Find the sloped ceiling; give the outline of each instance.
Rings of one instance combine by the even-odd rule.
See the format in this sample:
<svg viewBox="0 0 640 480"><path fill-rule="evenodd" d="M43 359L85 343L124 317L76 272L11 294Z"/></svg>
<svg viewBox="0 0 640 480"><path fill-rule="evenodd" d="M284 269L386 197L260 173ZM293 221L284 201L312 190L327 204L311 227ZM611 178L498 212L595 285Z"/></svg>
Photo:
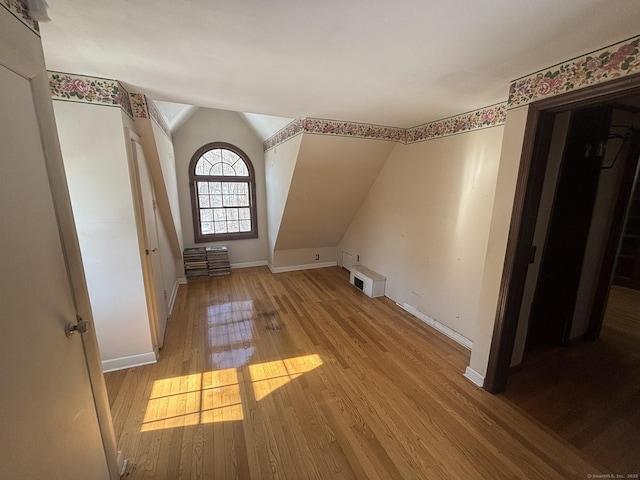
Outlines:
<svg viewBox="0 0 640 480"><path fill-rule="evenodd" d="M639 34L640 2L636 0L493 0L487 3L475 0L428 1L420 0L368 0L297 2L284 0L262 1L231 1L119 0L99 1L55 0L50 2L50 23L41 24L42 40L48 69L121 80L128 87L158 100L243 112L252 112L291 118L316 117L404 127L410 127L506 100L509 81L553 64Z"/></svg>
<svg viewBox="0 0 640 480"><path fill-rule="evenodd" d="M186 123L191 116L197 111L198 107L196 106L160 101L156 100L155 103L161 111L164 116L171 131L174 132L178 130L182 125Z"/></svg>
<svg viewBox="0 0 640 480"><path fill-rule="evenodd" d="M337 245L378 174L396 144L390 141L362 139L305 134L302 139L275 245L275 250L288 250L312 247L331 247Z"/></svg>
<svg viewBox="0 0 640 480"><path fill-rule="evenodd" d="M240 113L240 115L247 124L263 142L290 123L294 119L281 117L257 114L253 113Z"/></svg>

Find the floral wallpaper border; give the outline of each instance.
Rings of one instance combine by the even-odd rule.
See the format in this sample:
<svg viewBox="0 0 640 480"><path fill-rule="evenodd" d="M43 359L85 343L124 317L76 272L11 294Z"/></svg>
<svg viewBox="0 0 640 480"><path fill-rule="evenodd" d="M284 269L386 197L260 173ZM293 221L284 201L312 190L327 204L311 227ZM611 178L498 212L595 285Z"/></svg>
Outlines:
<svg viewBox="0 0 640 480"><path fill-rule="evenodd" d="M145 119L149 118L146 100L144 94L133 93L129 93L130 102L132 108L133 118L141 118Z"/></svg>
<svg viewBox="0 0 640 480"><path fill-rule="evenodd" d="M275 134L263 142L263 149L265 152L270 149L283 142L303 132L304 126L304 120L298 119L293 121L286 126Z"/></svg>
<svg viewBox="0 0 640 480"><path fill-rule="evenodd" d="M168 138L172 140L172 133L165 119L153 101L142 94L136 93L129 93L118 81L107 79L49 71L49 82L51 93L53 99L85 103L91 103L112 106L119 106L132 118L151 119L155 121Z"/></svg>
<svg viewBox="0 0 640 480"><path fill-rule="evenodd" d="M265 151L302 132L331 135L337 135L398 141L408 144L504 124L507 110L547 97L582 88L626 75L640 73L640 35L618 43L515 80L511 83L507 102L501 103L458 115L406 129L310 118L295 121L264 142L263 146Z"/></svg>
<svg viewBox="0 0 640 480"><path fill-rule="evenodd" d="M500 103L479 109L407 129L406 132L406 139L404 143L408 144L457 134L485 128L503 125L506 119L506 103Z"/></svg>
<svg viewBox="0 0 640 480"><path fill-rule="evenodd" d="M307 133L330 135L335 135L362 138L375 139L404 142L406 129L401 128L368 124L313 118L306 118L303 120L304 132Z"/></svg>
<svg viewBox="0 0 640 480"><path fill-rule="evenodd" d="M640 37L635 37L627 40L563 63L551 67L513 81L510 86L508 104L509 109L524 105L540 99L582 88L619 77L640 72L640 58L639 51Z"/></svg>
<svg viewBox="0 0 640 480"><path fill-rule="evenodd" d="M89 103L120 107L133 119L133 113L129 94L126 90L119 82L115 80L92 77L49 71L49 83L51 91L51 95L53 99L84 103Z"/></svg>
<svg viewBox="0 0 640 480"><path fill-rule="evenodd" d="M638 36L552 67L515 80L511 84L507 102L496 104L469 112L406 129L393 127L315 118L307 118L294 120L263 143L264 152L301 133L344 136L402 142L408 144L505 124L507 110L544 98L631 74L640 73L640 36ZM129 94L118 81L49 71L50 88L54 99L119 106L132 118L152 118L168 137L172 137L169 127L154 103L141 94ZM26 11L26 0L1 0L6 9L13 5L15 12L28 18Z"/></svg>
<svg viewBox="0 0 640 480"><path fill-rule="evenodd" d="M38 35L40 35L38 22L30 18L27 4L27 0L2 0L0 4L4 7L31 30Z"/></svg>
<svg viewBox="0 0 640 480"><path fill-rule="evenodd" d="M129 93L134 118L147 119L153 119L160 128L171 141L172 138L172 133L162 114L157 107L154 102L143 94L135 93Z"/></svg>
<svg viewBox="0 0 640 480"><path fill-rule="evenodd" d="M172 133L163 115L158 108L154 101L146 97L148 110L150 116L170 140L172 139Z"/></svg>
<svg viewBox="0 0 640 480"><path fill-rule="evenodd" d="M345 136L358 138L377 139L401 142L407 144L428 140L484 128L494 127L505 123L507 106L505 102L425 124L405 129L401 128L339 121L313 118L308 118L295 120L264 142L262 147L265 151L301 133Z"/></svg>

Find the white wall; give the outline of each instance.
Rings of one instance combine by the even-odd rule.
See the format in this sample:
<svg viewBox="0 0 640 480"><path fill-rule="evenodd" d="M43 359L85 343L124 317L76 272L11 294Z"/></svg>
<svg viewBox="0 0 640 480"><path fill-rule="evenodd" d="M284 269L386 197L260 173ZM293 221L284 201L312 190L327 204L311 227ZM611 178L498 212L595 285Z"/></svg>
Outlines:
<svg viewBox="0 0 640 480"><path fill-rule="evenodd" d="M154 121L150 121L155 141L155 143L161 167L171 211L174 224L177 232L181 250L183 249L183 245L182 220L180 212L180 205L177 178L176 175L176 166L174 150L172 140L167 137L164 132Z"/></svg>
<svg viewBox="0 0 640 480"><path fill-rule="evenodd" d="M276 273L314 268L322 268L337 265L338 249L334 246L328 247L319 247L279 250L273 251L273 259L269 264L271 271Z"/></svg>
<svg viewBox="0 0 640 480"><path fill-rule="evenodd" d="M407 145L397 144L342 239L337 250L360 256L360 263L387 277L385 295L401 304L407 304L467 338L473 340L497 174L503 131L503 126Z"/></svg>
<svg viewBox="0 0 640 480"><path fill-rule="evenodd" d="M301 134L265 152L268 198L270 263L272 270L277 271L315 266L328 266L337 262L337 246L348 226L396 144L390 141L325 135Z"/></svg>
<svg viewBox="0 0 640 480"><path fill-rule="evenodd" d="M127 136L124 126L133 127L133 121L122 114L119 108L54 100L54 109L79 239L102 360L106 364L128 358L154 358L143 279L127 153Z"/></svg>
<svg viewBox="0 0 640 480"><path fill-rule="evenodd" d="M477 312L477 317L473 337L473 346L469 368L483 380L486 374L497 309L509 230L515 195L517 177L519 169L528 110L528 106L508 110L505 123L494 199L490 220L489 234Z"/></svg>
<svg viewBox="0 0 640 480"><path fill-rule="evenodd" d="M325 135L303 134L294 169L275 245L276 251L321 247L333 247L337 245L396 144L391 141Z"/></svg>
<svg viewBox="0 0 640 480"><path fill-rule="evenodd" d="M177 233L181 252L183 248L183 241L182 222L180 212L179 197L173 143L157 125L154 121L150 121L161 166L166 191L168 196L175 229ZM166 293L167 312L170 313L173 299L177 290L178 278L184 277L184 268L182 256L174 257L168 235L161 216L156 214L158 226L158 239L159 239L164 281L163 286Z"/></svg>
<svg viewBox="0 0 640 480"><path fill-rule="evenodd" d="M183 263L181 258L176 260L171 253L171 248L167 233L161 218L156 212L156 220L159 246L163 278L163 289L165 293L164 301L167 308L167 314L170 315L173 305L173 301L177 292L178 284L178 278L184 275ZM180 270L178 271L178 266L179 264Z"/></svg>
<svg viewBox="0 0 640 480"><path fill-rule="evenodd" d="M275 246L285 207L302 139L302 135L300 134L268 150L265 154L265 171L267 192L268 224L268 260L270 265L274 265L276 260L274 256Z"/></svg>
<svg viewBox="0 0 640 480"><path fill-rule="evenodd" d="M173 143L176 159L176 170L183 236L185 248L197 246L224 244L228 246L231 264L252 264L257 263L266 264L268 256L266 191L265 182L265 164L262 143L238 113L214 109L200 108L173 136ZM248 155L255 168L258 223L258 238L251 239L195 244L194 235L188 169L190 161L196 150L206 144L217 141L230 143L238 147Z"/></svg>

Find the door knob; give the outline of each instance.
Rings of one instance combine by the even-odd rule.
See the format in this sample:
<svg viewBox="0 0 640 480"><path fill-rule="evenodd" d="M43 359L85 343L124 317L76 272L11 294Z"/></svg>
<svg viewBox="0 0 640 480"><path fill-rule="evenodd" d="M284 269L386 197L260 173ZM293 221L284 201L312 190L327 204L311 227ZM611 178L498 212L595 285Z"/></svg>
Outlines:
<svg viewBox="0 0 640 480"><path fill-rule="evenodd" d="M154 248L151 250L147 249L145 250L147 255L149 255L151 253L158 253L158 248Z"/></svg>
<svg viewBox="0 0 640 480"><path fill-rule="evenodd" d="M71 337L76 331L82 334L87 332L89 327L89 322L83 319L80 315L76 315L77 323L73 323L71 322L67 323L65 328L65 332L68 337Z"/></svg>

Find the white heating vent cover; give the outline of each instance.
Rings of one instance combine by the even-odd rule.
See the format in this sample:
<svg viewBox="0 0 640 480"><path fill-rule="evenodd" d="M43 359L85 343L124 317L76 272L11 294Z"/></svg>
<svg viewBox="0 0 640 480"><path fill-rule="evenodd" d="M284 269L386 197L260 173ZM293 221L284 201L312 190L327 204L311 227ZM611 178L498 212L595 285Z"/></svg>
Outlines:
<svg viewBox="0 0 640 480"><path fill-rule="evenodd" d="M384 296L385 292L386 277L383 276L361 265L352 265L350 272L350 283L356 287L355 280L356 278L363 282L362 291L367 295L372 298Z"/></svg>

